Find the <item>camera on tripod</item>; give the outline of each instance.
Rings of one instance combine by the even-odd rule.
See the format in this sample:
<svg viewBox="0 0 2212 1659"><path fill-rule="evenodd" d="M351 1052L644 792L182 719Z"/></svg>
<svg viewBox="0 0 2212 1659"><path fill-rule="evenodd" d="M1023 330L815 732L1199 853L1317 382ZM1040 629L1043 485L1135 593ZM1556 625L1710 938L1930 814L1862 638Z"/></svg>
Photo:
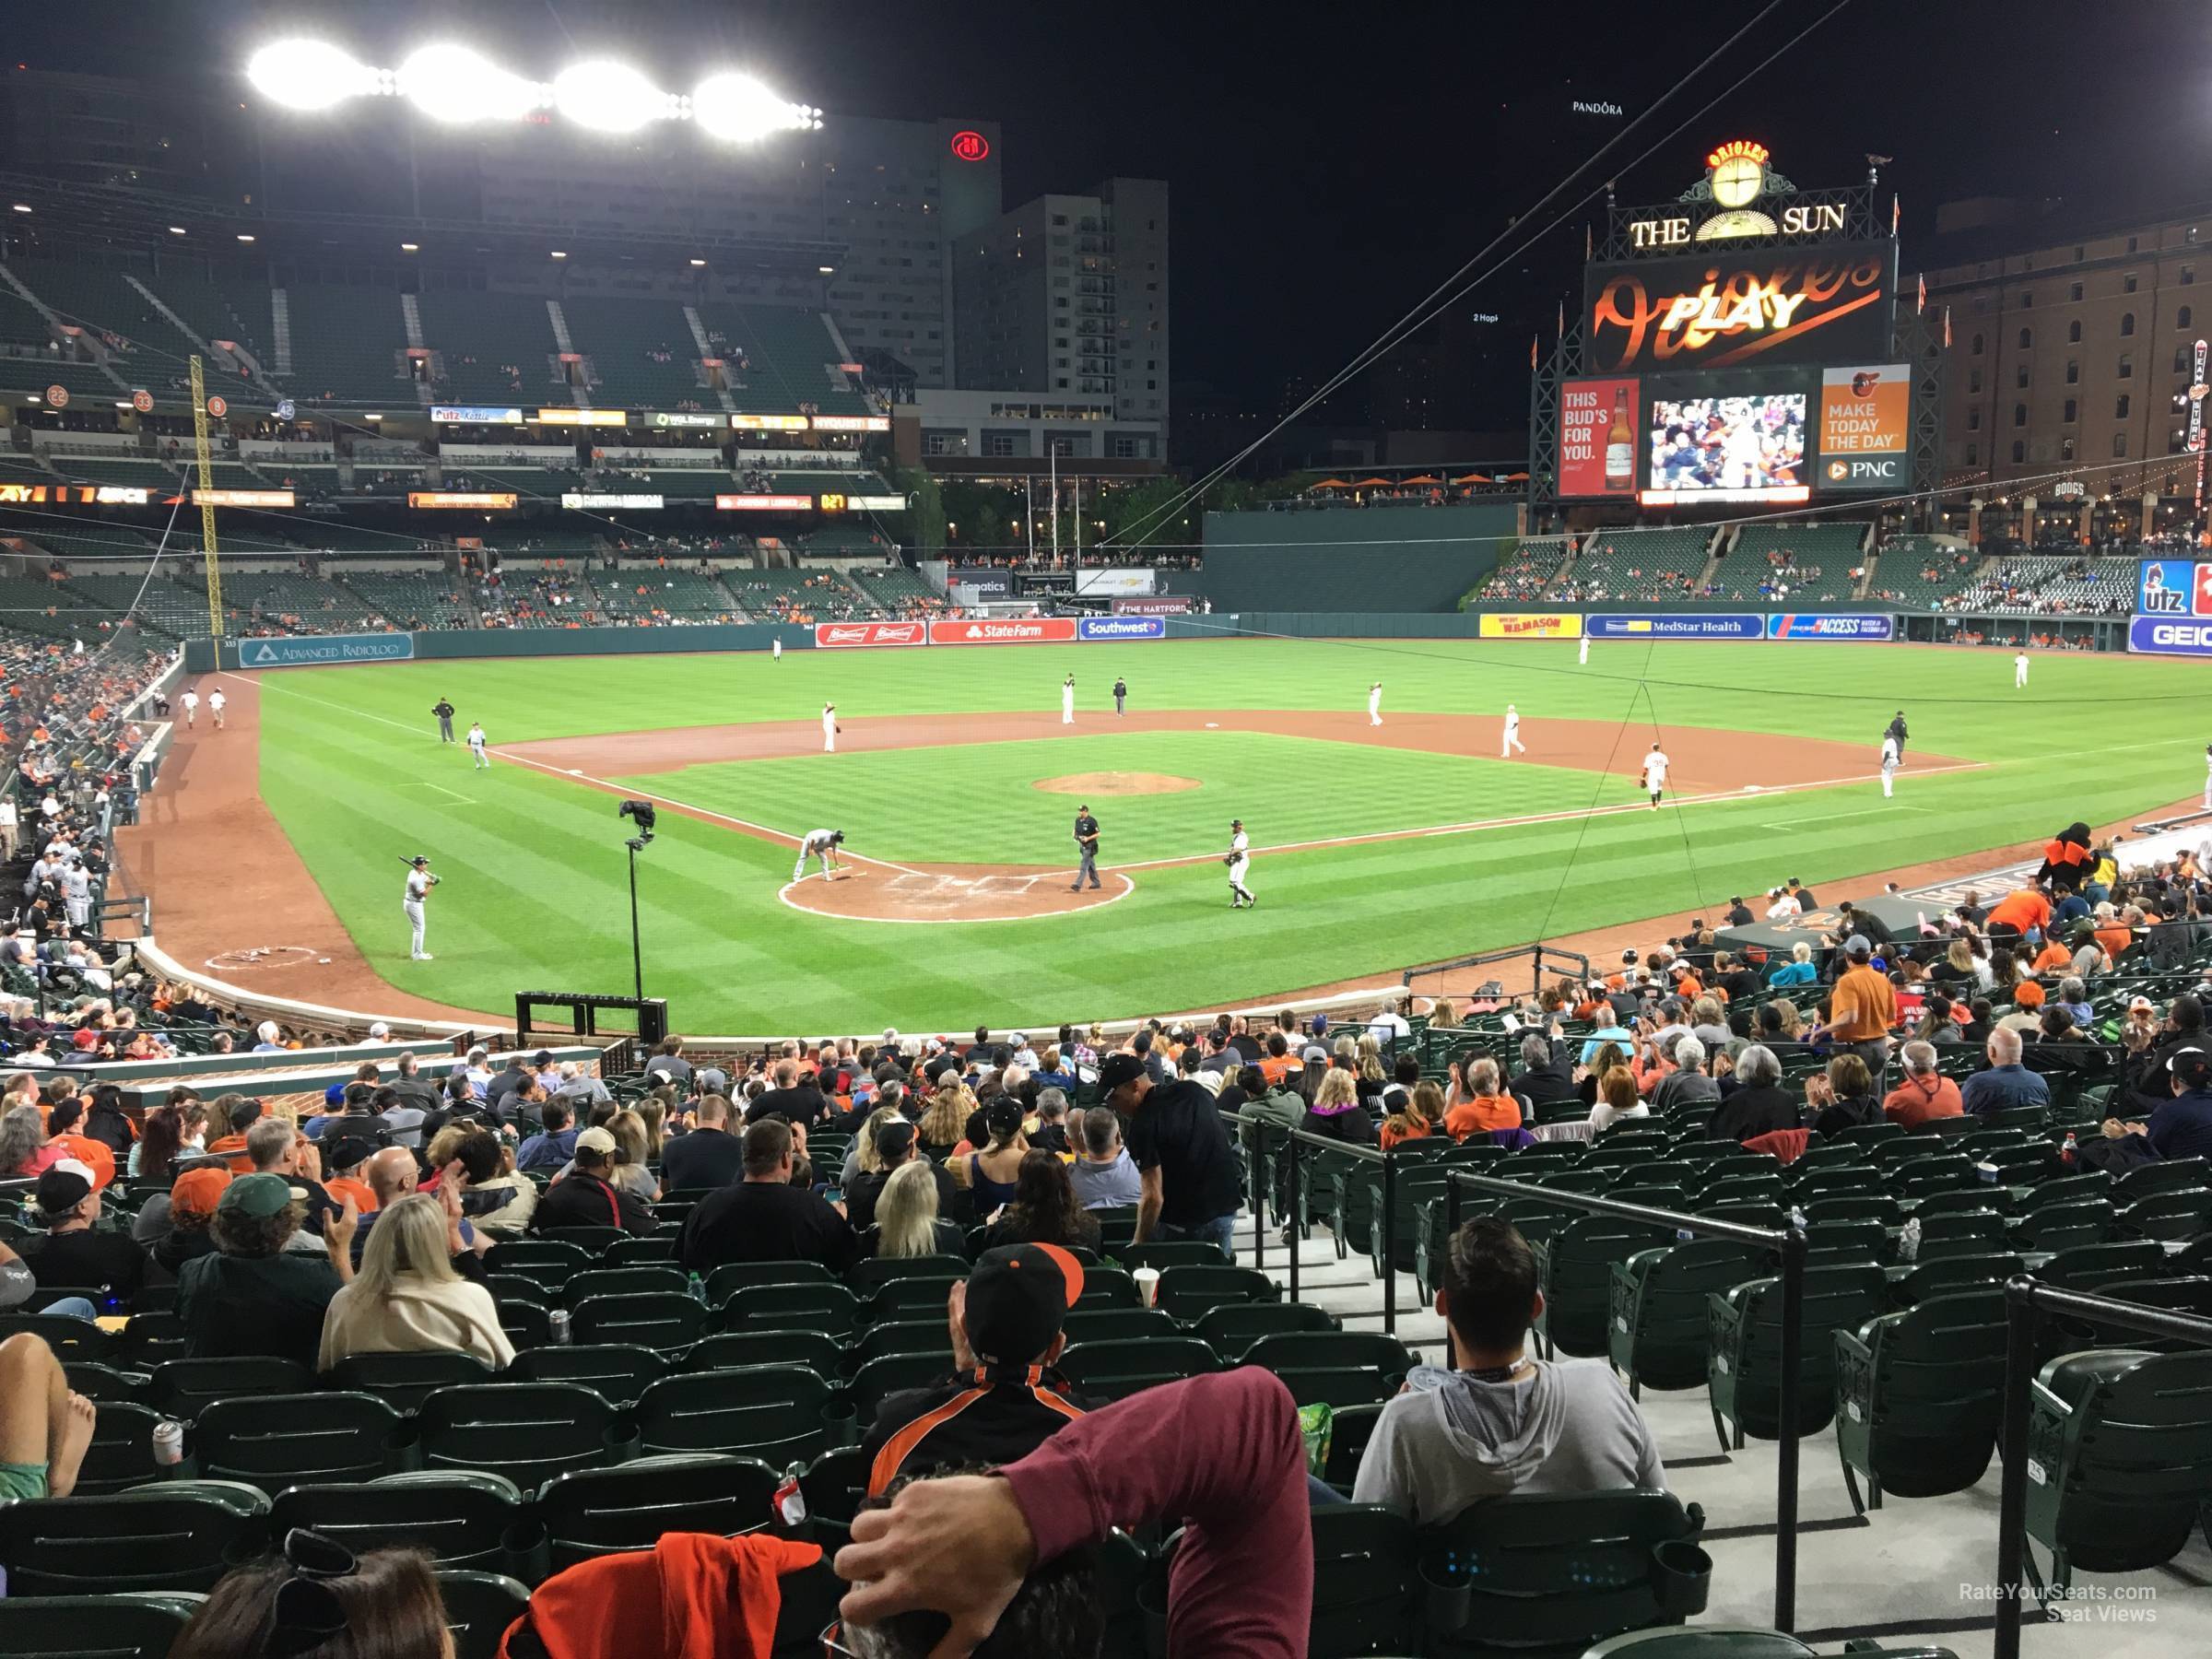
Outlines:
<svg viewBox="0 0 2212 1659"><path fill-rule="evenodd" d="M640 852L654 839L654 827L657 820L656 808L651 802L640 799L624 799L618 809L618 818L630 819L638 833L625 844L633 852Z"/></svg>

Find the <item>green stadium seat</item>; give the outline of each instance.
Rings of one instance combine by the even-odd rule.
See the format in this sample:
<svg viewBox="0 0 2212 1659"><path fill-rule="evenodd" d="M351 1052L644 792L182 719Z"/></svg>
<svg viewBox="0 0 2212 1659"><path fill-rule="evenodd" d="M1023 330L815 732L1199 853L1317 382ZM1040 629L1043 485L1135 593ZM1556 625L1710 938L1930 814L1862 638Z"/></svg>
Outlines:
<svg viewBox="0 0 2212 1659"><path fill-rule="evenodd" d="M646 1386L669 1372L669 1360L651 1349L608 1344L589 1344L573 1346L556 1345L522 1351L503 1375L507 1381L543 1382L556 1382L578 1383L591 1388L617 1406L631 1406Z"/></svg>
<svg viewBox="0 0 2212 1659"><path fill-rule="evenodd" d="M1615 1265L1644 1250L1663 1245L1672 1236L1667 1230L1592 1213L1577 1217L1534 1248L1545 1302L1535 1324L1548 1358L1563 1349L1572 1357L1607 1353L1613 1294L1612 1283Z"/></svg>
<svg viewBox="0 0 2212 1659"><path fill-rule="evenodd" d="M1070 1311L1065 1317L1063 1328L1070 1347L1080 1342L1184 1335L1182 1328L1158 1309L1130 1308L1097 1308ZM1218 1315L1257 1313L1265 1304L1226 1304L1203 1315L1200 1325ZM1304 1307L1308 1304L1285 1304L1291 1307ZM1200 1334L1197 1326L1190 1334Z"/></svg>
<svg viewBox="0 0 2212 1659"><path fill-rule="evenodd" d="M222 1481L168 1481L116 1494L38 1500L0 1506L0 1567L6 1571L9 1596L56 1596L111 1592L206 1592L233 1566L259 1552L265 1545L270 1500L251 1487Z"/></svg>
<svg viewBox="0 0 2212 1659"><path fill-rule="evenodd" d="M833 1285L837 1282L827 1267L818 1263L794 1261L784 1262L729 1264L716 1268L705 1278L706 1300L711 1306L721 1307L738 1290L764 1285Z"/></svg>
<svg viewBox="0 0 2212 1659"><path fill-rule="evenodd" d="M1114 1400L1166 1382L1218 1371L1219 1360L1210 1347L1194 1337L1150 1337L1135 1339L1088 1340L1065 1350L1060 1368L1078 1393L1104 1401Z"/></svg>
<svg viewBox="0 0 2212 1659"><path fill-rule="evenodd" d="M119 1491L162 1477L166 1472L154 1457L153 1434L163 1415L147 1406L119 1401L104 1404L98 1411L92 1441L80 1467L75 1492L88 1496Z"/></svg>
<svg viewBox="0 0 2212 1659"><path fill-rule="evenodd" d="M1710 1337L1709 1298L1761 1277L1769 1270L1765 1252L1722 1239L1695 1239L1640 1253L1612 1265L1610 1318L1606 1340L1610 1363L1626 1377L1632 1398L1646 1385L1664 1390L1687 1389L1706 1382Z"/></svg>
<svg viewBox="0 0 2212 1659"><path fill-rule="evenodd" d="M1896 1308L1911 1308L1932 1297L1989 1284L2000 1284L2024 1271L2024 1265L2017 1253L1982 1250L1941 1256L1935 1260L1921 1263L1897 1275L1890 1284L1890 1300Z"/></svg>
<svg viewBox="0 0 2212 1659"><path fill-rule="evenodd" d="M2124 1240L2097 1244L2077 1246L2057 1253L2034 1271L2037 1279L2057 1288L2080 1290L2093 1284L2103 1284L2125 1278L2160 1277L2170 1269L2169 1256L2159 1242L2150 1240Z"/></svg>
<svg viewBox="0 0 2212 1659"><path fill-rule="evenodd" d="M1299 1405L1351 1406L1382 1402L1396 1394L1416 1359L1394 1337L1380 1332L1318 1331L1280 1333L1261 1337L1246 1349L1241 1362L1272 1371L1283 1381Z"/></svg>
<svg viewBox="0 0 2212 1659"><path fill-rule="evenodd" d="M436 1576L453 1648L453 1659L496 1659L507 1631L527 1608L530 1590L512 1577L488 1571L441 1570Z"/></svg>
<svg viewBox="0 0 2212 1659"><path fill-rule="evenodd" d="M864 1428L874 1421L883 1400L893 1394L941 1382L953 1373L952 1359L948 1353L892 1353L869 1360L855 1372L847 1389L856 1423Z"/></svg>
<svg viewBox="0 0 2212 1659"><path fill-rule="evenodd" d="M585 1298L599 1295L623 1296L646 1293L687 1293L687 1278L681 1271L672 1266L648 1265L626 1266L588 1268L572 1276L562 1287L563 1304L574 1311Z"/></svg>
<svg viewBox="0 0 2212 1659"><path fill-rule="evenodd" d="M602 1554L651 1547L664 1532L685 1531L730 1535L759 1528L772 1517L772 1498L780 1478L777 1470L754 1457L711 1453L690 1453L643 1457L615 1467L581 1469L548 1479L538 1491L535 1509L545 1527L555 1571Z"/></svg>
<svg viewBox="0 0 2212 1659"><path fill-rule="evenodd" d="M0 1339L24 1333L38 1335L65 1365L80 1362L121 1364L111 1334L91 1322L67 1315L35 1313L0 1313Z"/></svg>
<svg viewBox="0 0 2212 1659"><path fill-rule="evenodd" d="M1316 1504L1312 1516L1314 1577L1307 1651L1312 1659L1348 1659L1374 1653L1412 1653L1418 1648L1419 1600L1413 1528L1408 1521L1380 1505Z"/></svg>
<svg viewBox="0 0 2212 1659"><path fill-rule="evenodd" d="M646 1388L635 1408L641 1452L647 1456L676 1453L723 1452L758 1457L778 1468L812 1458L852 1439L852 1412L840 1399L833 1381L798 1366L759 1366L737 1370L684 1373L665 1378Z"/></svg>
<svg viewBox="0 0 2212 1659"><path fill-rule="evenodd" d="M591 1295L572 1306L571 1336L578 1343L630 1345L664 1353L688 1346L702 1335L711 1318L706 1303L679 1289ZM631 1269L623 1271L658 1271L653 1269Z"/></svg>
<svg viewBox="0 0 2212 1659"><path fill-rule="evenodd" d="M771 1284L754 1286L735 1291L719 1312L715 1331L808 1330L841 1337L851 1335L858 1323L859 1305L851 1291L837 1284Z"/></svg>
<svg viewBox="0 0 2212 1659"><path fill-rule="evenodd" d="M449 1349L412 1352L360 1353L339 1361L330 1371L330 1383L334 1388L359 1392L377 1397L403 1413L412 1413L432 1391L443 1386L493 1381L498 1373L472 1354Z"/></svg>
<svg viewBox="0 0 2212 1659"><path fill-rule="evenodd" d="M517 1352L548 1345L553 1341L550 1309L545 1304L516 1298L510 1298L498 1301L498 1312L502 1331Z"/></svg>
<svg viewBox="0 0 2212 1659"><path fill-rule="evenodd" d="M846 1356L836 1341L824 1334L796 1330L724 1332L704 1337L690 1349L680 1369L688 1371L738 1369L763 1365L803 1366L827 1377L838 1374Z"/></svg>
<svg viewBox="0 0 2212 1659"><path fill-rule="evenodd" d="M1709 1296L1708 1390L1715 1430L1724 1453L1742 1449L1747 1436L1775 1440L1781 1433L1782 1280L1768 1277ZM1798 1434L1813 1434L1827 1425L1834 1414L1834 1330L1856 1328L1883 1310L1886 1281L1879 1266L1807 1266L1804 1274Z"/></svg>
<svg viewBox="0 0 2212 1659"><path fill-rule="evenodd" d="M1845 1481L1856 1512L1880 1508L1885 1492L1919 1499L1964 1490L1980 1481L1996 1447L2006 1340L2003 1292L1994 1285L1926 1299L1906 1312L1883 1315L1858 1329L1835 1331L1837 1441Z"/></svg>
<svg viewBox="0 0 2212 1659"><path fill-rule="evenodd" d="M225 1398L258 1394L294 1394L312 1392L318 1385L314 1373L296 1360L270 1356L250 1356L197 1359L171 1359L156 1366L150 1374L144 1402L162 1414L190 1422L205 1406Z"/></svg>
<svg viewBox="0 0 2212 1659"><path fill-rule="evenodd" d="M129 1314L123 1329L116 1336L112 1353L116 1362L133 1369L149 1371L163 1360L185 1358L183 1332L181 1321L174 1312Z"/></svg>
<svg viewBox="0 0 2212 1659"><path fill-rule="evenodd" d="M335 1539L358 1553L384 1547L420 1549L440 1568L508 1571L519 1554L518 1542L530 1519L524 1492L503 1477L469 1470L399 1472L369 1481L304 1484L286 1488L276 1496L270 1520L270 1535L280 1538L292 1527L306 1527Z"/></svg>
<svg viewBox="0 0 2212 1659"><path fill-rule="evenodd" d="M1222 1358L1239 1363L1250 1346L1265 1337L1281 1334L1336 1332L1341 1329L1339 1322L1323 1309L1307 1302L1255 1302L1223 1303L1208 1309L1191 1327L1191 1334L1206 1342ZM1093 1319L1113 1316L1112 1310L1077 1316ZM1144 1327L1132 1325L1126 1334L1136 1335ZM1070 1342L1078 1339L1070 1328ZM1148 1316L1158 1311L1144 1311Z"/></svg>
<svg viewBox="0 0 2212 1659"><path fill-rule="evenodd" d="M827 1452L814 1461L801 1477L801 1490L809 1517L849 1524L866 1494L868 1462L860 1447L846 1447Z"/></svg>
<svg viewBox="0 0 2212 1659"><path fill-rule="evenodd" d="M482 1265L488 1273L518 1275L534 1281L549 1292L558 1292L571 1276L595 1265L596 1253L571 1242L546 1238L501 1241L482 1257Z"/></svg>
<svg viewBox="0 0 2212 1659"><path fill-rule="evenodd" d="M2117 1213L2119 1225L2127 1232L2141 1239L2183 1242L2212 1230L2212 1188L2198 1186L2167 1188L2137 1198Z"/></svg>
<svg viewBox="0 0 2212 1659"><path fill-rule="evenodd" d="M1222 1265L1221 1253L1213 1244L1201 1241L1173 1241L1125 1246L1113 1253L1113 1260L1123 1269L1132 1272L1147 1266L1163 1273L1171 1267L1188 1265L1210 1266Z"/></svg>
<svg viewBox="0 0 2212 1659"><path fill-rule="evenodd" d="M334 1392L219 1400L204 1407L188 1436L188 1448L202 1477L242 1482L273 1493L293 1484L371 1480L389 1471L396 1453L403 1416L389 1404L365 1393Z"/></svg>
<svg viewBox="0 0 2212 1659"><path fill-rule="evenodd" d="M1191 1324L1211 1309L1225 1304L1251 1302L1271 1303L1279 1300L1282 1291L1267 1276L1254 1269L1224 1265L1182 1265L1164 1270L1157 1285L1153 1305L1181 1324ZM1077 1306L1104 1305L1088 1300L1105 1276L1105 1270L1086 1275L1085 1298ZM1133 1280L1130 1284L1129 1300L1120 1305L1136 1305Z"/></svg>
<svg viewBox="0 0 2212 1659"><path fill-rule="evenodd" d="M862 1324L870 1324L881 1322L925 1320L934 1317L941 1320L947 1316L949 1290L954 1284L965 1282L968 1264L961 1262L961 1272L893 1277L877 1284L865 1305ZM1091 1276L1086 1275L1086 1289Z"/></svg>
<svg viewBox="0 0 2212 1659"><path fill-rule="evenodd" d="M973 1265L966 1257L944 1254L908 1257L873 1257L855 1264L846 1276L845 1282L857 1297L869 1298L894 1281L914 1279L933 1281L965 1280ZM941 1306L944 1299L941 1290L938 1299Z"/></svg>
<svg viewBox="0 0 2212 1659"><path fill-rule="evenodd" d="M165 1659L200 1604L192 1594L120 1592L112 1594L46 1596L14 1595L0 1599L0 1653L11 1659Z"/></svg>
<svg viewBox="0 0 2212 1659"><path fill-rule="evenodd" d="M504 1475L521 1488L533 1487L563 1473L618 1459L625 1447L613 1406L594 1390L571 1382L500 1382L447 1387L430 1395L418 1415L421 1459L426 1469L478 1470Z"/></svg>

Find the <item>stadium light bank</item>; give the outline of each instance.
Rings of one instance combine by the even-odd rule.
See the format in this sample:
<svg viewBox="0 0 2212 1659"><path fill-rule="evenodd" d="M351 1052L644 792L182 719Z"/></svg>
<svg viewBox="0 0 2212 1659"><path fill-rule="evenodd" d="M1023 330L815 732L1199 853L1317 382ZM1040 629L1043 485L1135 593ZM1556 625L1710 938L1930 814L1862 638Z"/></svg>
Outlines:
<svg viewBox="0 0 2212 1659"><path fill-rule="evenodd" d="M783 100L752 76L732 71L710 74L687 95L662 90L639 69L609 59L589 58L569 65L548 82L538 82L500 66L469 47L448 42L425 45L409 54L394 70L371 67L329 41L296 39L271 43L253 53L245 69L250 84L273 103L300 112L325 112L359 98L403 98L428 118L447 124L524 121L548 111L583 129L608 134L631 133L661 121L688 121L719 140L756 142L779 132L819 129L821 110Z"/></svg>

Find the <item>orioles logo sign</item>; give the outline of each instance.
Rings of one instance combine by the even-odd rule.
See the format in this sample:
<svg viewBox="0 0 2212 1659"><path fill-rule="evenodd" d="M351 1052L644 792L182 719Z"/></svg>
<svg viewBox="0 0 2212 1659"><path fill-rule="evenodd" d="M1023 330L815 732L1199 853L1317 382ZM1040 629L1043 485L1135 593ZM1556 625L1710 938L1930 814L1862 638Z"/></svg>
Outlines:
<svg viewBox="0 0 2212 1659"><path fill-rule="evenodd" d="M1709 369L1749 362L1804 360L1808 354L1799 345L1818 334L1812 354L1831 359L1851 355L1851 339L1887 331L1888 250L1863 248L1745 259L1733 265L1677 259L1618 270L1594 279L1589 315L1588 367L1593 373L1671 367Z"/></svg>

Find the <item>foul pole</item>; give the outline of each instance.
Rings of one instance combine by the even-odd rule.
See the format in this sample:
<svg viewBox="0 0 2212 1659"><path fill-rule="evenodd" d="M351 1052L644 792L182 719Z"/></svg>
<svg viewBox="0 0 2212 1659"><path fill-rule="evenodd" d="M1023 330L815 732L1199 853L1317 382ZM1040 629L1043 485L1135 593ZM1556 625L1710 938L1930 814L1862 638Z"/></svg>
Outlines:
<svg viewBox="0 0 2212 1659"><path fill-rule="evenodd" d="M212 637L219 640L224 634L224 608L222 601L214 508L212 465L203 360L196 353L190 359L190 378L195 441L197 492L200 509L207 599Z"/></svg>

